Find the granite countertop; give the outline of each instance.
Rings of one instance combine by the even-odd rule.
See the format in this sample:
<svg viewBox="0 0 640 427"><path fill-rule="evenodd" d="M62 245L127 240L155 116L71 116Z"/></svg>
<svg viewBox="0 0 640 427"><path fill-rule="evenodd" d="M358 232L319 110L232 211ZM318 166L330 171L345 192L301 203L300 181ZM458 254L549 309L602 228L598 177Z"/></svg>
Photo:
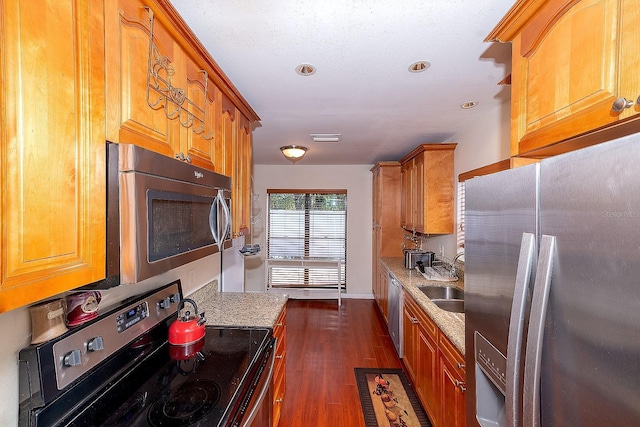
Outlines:
<svg viewBox="0 0 640 427"><path fill-rule="evenodd" d="M464 356L465 352L465 315L462 313L455 313L444 310L435 305L418 287L424 285L449 286L453 286L464 289L464 282L460 280L452 282L428 281L417 271L404 268L404 258L400 257L384 257L380 259L391 272L401 283L403 288L418 304L424 311L438 326L447 337Z"/></svg>
<svg viewBox="0 0 640 427"><path fill-rule="evenodd" d="M217 292L217 281L214 281L215 285L207 285L188 296L197 303L199 312L204 312L208 325L219 326L254 327L270 327L274 326L288 299L288 294L264 293Z"/></svg>

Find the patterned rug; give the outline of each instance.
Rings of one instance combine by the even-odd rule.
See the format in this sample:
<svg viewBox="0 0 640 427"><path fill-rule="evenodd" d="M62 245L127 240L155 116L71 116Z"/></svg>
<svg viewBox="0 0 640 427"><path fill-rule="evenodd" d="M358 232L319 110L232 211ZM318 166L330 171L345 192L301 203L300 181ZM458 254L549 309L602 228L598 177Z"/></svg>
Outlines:
<svg viewBox="0 0 640 427"><path fill-rule="evenodd" d="M424 410L420 404L405 375L400 369L354 368L356 380L366 427L428 427L432 426Z"/></svg>

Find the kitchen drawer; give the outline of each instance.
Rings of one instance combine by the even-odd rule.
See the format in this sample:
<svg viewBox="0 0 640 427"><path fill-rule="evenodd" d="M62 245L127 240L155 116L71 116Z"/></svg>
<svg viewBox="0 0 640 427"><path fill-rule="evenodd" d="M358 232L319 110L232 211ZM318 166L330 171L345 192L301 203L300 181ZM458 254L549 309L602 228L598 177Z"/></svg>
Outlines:
<svg viewBox="0 0 640 427"><path fill-rule="evenodd" d="M419 307L415 301L411 298L410 304L420 324L435 341L437 338L439 329L435 322L425 313L423 309ZM405 302L407 299L407 295L405 292Z"/></svg>
<svg viewBox="0 0 640 427"><path fill-rule="evenodd" d="M456 373L460 375L461 378L465 378L466 369L465 368L465 359L455 347L443 333L440 333L438 345L440 350L443 354L451 363Z"/></svg>

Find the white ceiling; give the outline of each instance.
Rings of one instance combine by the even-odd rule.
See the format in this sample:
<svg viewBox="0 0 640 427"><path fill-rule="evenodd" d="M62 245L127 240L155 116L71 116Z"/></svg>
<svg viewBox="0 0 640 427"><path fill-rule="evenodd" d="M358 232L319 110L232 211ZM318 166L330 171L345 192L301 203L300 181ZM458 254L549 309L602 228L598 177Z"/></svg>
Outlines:
<svg viewBox="0 0 640 427"><path fill-rule="evenodd" d="M171 0L174 6L223 70L262 119L254 131L254 163L259 164L290 164L279 151L280 146L294 144L307 146L310 150L298 164L371 164L381 160L397 160L421 143L451 141L473 121L482 119L484 114L509 98L509 88L496 85L510 72L510 45L483 43L484 39L513 4L514 0ZM310 133L342 133L342 141L336 144L313 143ZM305 77L296 74L295 69L300 63L310 63L318 69L314 75ZM430 61L431 67L424 72L415 74L408 71L409 65L418 60ZM459 105L469 100L478 101L478 107L464 111Z"/></svg>

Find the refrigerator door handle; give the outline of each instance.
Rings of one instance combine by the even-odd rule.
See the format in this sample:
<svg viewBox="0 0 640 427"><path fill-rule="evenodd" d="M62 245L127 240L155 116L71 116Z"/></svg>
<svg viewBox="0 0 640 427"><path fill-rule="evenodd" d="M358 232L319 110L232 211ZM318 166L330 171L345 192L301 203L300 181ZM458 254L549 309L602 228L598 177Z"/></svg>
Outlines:
<svg viewBox="0 0 640 427"><path fill-rule="evenodd" d="M507 348L505 411L509 426L518 427L520 418L519 409L520 383L519 379L521 375L520 371L525 317L526 313L527 295L532 271L535 264L535 235L530 233L523 233L521 243L515 282L511 312Z"/></svg>
<svg viewBox="0 0 640 427"><path fill-rule="evenodd" d="M556 236L543 235L541 239L539 260L534 287L527 339L524 378L523 401L523 427L540 427L540 385L542 350L545 322L551 285L552 271L556 249Z"/></svg>

